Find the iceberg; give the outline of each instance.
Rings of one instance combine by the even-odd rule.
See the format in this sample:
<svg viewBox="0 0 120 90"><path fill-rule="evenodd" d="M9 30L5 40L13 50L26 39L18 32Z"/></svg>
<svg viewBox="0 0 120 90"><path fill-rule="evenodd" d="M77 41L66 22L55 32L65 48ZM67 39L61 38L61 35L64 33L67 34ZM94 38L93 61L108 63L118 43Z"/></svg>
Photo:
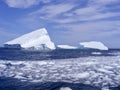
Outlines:
<svg viewBox="0 0 120 90"><path fill-rule="evenodd" d="M61 49L76 49L78 48L73 46L67 45L58 45L57 47Z"/></svg>
<svg viewBox="0 0 120 90"><path fill-rule="evenodd" d="M98 49L101 50L108 50L108 47L103 44L102 42L95 41L91 41L89 42L81 42L80 45L84 47L83 48Z"/></svg>
<svg viewBox="0 0 120 90"><path fill-rule="evenodd" d="M21 36L13 40L7 42L4 44L11 45L20 44L21 47L27 49L32 49L30 48L39 49L46 47L44 48L49 48L51 50L55 49L55 45L51 40L46 29L44 28L40 29L39 29L29 33Z"/></svg>

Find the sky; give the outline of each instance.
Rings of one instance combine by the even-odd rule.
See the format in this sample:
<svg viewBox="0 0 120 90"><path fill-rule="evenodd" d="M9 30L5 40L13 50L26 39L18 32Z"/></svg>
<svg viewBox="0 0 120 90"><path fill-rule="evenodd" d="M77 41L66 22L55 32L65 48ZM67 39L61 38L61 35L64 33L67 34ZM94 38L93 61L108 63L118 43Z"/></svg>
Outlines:
<svg viewBox="0 0 120 90"><path fill-rule="evenodd" d="M79 46L80 41L81 42L92 41L100 41L110 48L120 48L120 0L0 0L0 45L8 41L18 37L22 35L40 28L46 28L50 36L52 41L57 45L61 44L65 44Z"/></svg>

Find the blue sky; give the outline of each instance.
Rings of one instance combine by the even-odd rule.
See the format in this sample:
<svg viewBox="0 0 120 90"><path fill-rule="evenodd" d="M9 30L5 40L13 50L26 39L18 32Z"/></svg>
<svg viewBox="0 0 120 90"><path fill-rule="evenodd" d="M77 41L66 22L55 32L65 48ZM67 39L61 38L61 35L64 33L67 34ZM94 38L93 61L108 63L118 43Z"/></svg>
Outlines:
<svg viewBox="0 0 120 90"><path fill-rule="evenodd" d="M47 29L50 36L53 42L58 45L59 44L66 44L79 46L79 42L88 41L100 41L104 43L106 45L111 48L120 48L120 0L0 0L0 45L7 41L15 38L26 33L30 32L39 28L43 28L43 27Z"/></svg>

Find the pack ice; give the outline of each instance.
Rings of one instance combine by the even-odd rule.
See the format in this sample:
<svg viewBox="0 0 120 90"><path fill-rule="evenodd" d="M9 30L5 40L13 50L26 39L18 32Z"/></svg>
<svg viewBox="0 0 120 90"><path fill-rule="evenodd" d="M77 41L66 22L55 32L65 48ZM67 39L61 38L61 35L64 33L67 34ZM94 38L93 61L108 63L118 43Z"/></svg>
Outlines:
<svg viewBox="0 0 120 90"><path fill-rule="evenodd" d="M39 29L24 35L22 35L22 36L10 41L6 42L5 44L11 45L20 44L22 48L29 49L27 48L41 49L42 45L43 45L48 48L53 50L54 48L55 50L55 45L54 44L51 40L46 29L44 28L40 29Z"/></svg>

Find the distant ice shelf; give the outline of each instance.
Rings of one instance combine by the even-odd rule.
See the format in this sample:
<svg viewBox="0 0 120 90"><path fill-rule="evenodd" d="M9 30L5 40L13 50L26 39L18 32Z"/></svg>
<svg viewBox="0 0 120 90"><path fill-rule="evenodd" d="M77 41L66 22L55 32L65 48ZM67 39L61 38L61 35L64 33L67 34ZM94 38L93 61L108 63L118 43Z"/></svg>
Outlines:
<svg viewBox="0 0 120 90"><path fill-rule="evenodd" d="M102 42L96 41L92 41L88 42L81 42L80 45L81 46L84 48L96 49L103 50L108 50L108 47L103 44Z"/></svg>
<svg viewBox="0 0 120 90"><path fill-rule="evenodd" d="M19 37L13 40L6 42L5 45L7 44L10 45L20 44L22 48L29 49L38 49L39 50L40 49L47 48L52 50L56 48L54 44L51 40L46 29L44 28L40 29L34 31L21 36L22 37Z"/></svg>
<svg viewBox="0 0 120 90"><path fill-rule="evenodd" d="M58 45L57 47L61 49L76 49L78 48L73 46L67 45Z"/></svg>

